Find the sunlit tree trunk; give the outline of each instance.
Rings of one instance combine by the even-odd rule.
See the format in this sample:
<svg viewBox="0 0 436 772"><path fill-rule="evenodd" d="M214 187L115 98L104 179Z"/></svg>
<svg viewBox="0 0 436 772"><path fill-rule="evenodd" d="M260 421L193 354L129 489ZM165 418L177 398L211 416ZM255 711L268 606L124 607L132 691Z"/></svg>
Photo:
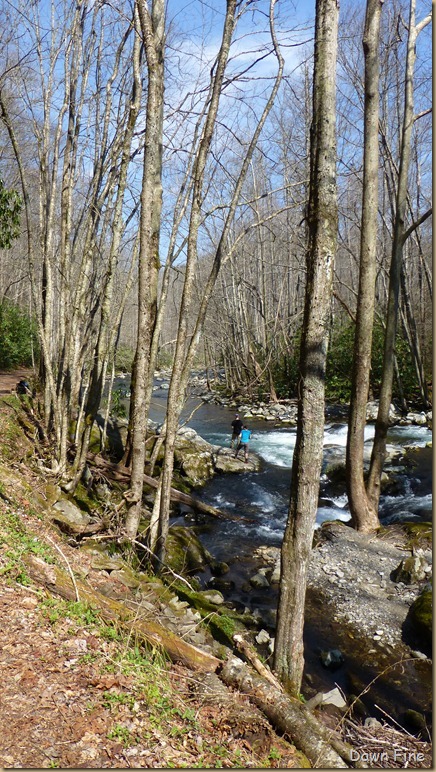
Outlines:
<svg viewBox="0 0 436 772"><path fill-rule="evenodd" d="M367 486L368 496L374 511L378 511L381 478L386 452L386 440L389 424L389 411L391 402L395 362L395 348L399 307L400 282L404 240L406 231L405 224L407 201L408 175L410 163L412 130L414 121L413 102L413 83L416 54L416 42L418 34L431 20L431 15L427 16L417 26L415 22L415 0L410 0L408 40L405 70L404 111L402 126L400 156L396 200L393 238L389 282L382 379L379 401L379 409L375 429L375 434Z"/></svg>
<svg viewBox="0 0 436 772"><path fill-rule="evenodd" d="M346 458L346 473L348 497L353 526L358 530L366 532L376 531L379 526L378 516L367 496L364 477L364 434L366 423L366 408L369 390L377 265L378 176L379 168L378 134L379 114L379 55L380 19L383 0L368 0L367 4L363 44L365 59L363 190L360 254L359 287L357 301L353 367Z"/></svg>
<svg viewBox="0 0 436 772"><path fill-rule="evenodd" d="M339 9L337 0L317 0L316 9L315 52L313 92L313 113L311 131L311 157L308 220L307 278L300 362L300 377L297 434L292 470L290 504L281 553L281 574L274 658L274 668L283 684L294 694L300 691L304 664L303 641L304 615L308 564L317 509L322 458L324 423L325 372L331 308L333 269L337 245L337 231L338 219L336 181L336 80L334 75L337 56L337 42Z"/></svg>
<svg viewBox="0 0 436 772"><path fill-rule="evenodd" d="M136 0L146 58L148 78L143 174L141 198L140 231L140 247L138 277L138 324L132 412L131 488L125 526L127 535L132 538L136 536L141 513L148 413L147 395L151 388L151 347L157 311L158 276L160 267L159 242L162 201L162 147L164 84L164 51L165 5L164 0L153 0L151 14L144 0Z"/></svg>
<svg viewBox="0 0 436 772"><path fill-rule="evenodd" d="M100 313L100 320L94 347L89 387L85 408L84 426L78 444L73 469L73 477L69 488L74 489L79 481L85 465L92 429L101 401L108 361L118 331L125 302L131 286L136 252L134 248L130 273L120 305L114 314L112 305L113 301L115 274L124 224L122 215L133 135L141 103L140 48L140 38L136 32L133 50L133 81L131 102L127 109L128 113L119 168L116 178L117 186L107 268L105 274Z"/></svg>

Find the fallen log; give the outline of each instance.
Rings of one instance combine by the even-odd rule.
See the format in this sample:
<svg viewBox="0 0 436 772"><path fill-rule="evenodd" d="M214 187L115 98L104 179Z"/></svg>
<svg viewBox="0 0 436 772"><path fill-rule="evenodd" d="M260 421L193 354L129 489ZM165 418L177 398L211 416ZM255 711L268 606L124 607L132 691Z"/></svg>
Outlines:
<svg viewBox="0 0 436 772"><path fill-rule="evenodd" d="M235 520L235 518L189 494L184 493L174 488L171 488L171 500L185 504L200 512L222 520ZM122 465L108 461L95 454L88 453L87 457L90 463L99 468L104 469L113 475L114 479L128 482L130 479L130 469ZM158 488L158 480L144 473L143 478L146 485L154 489ZM238 520L249 523L255 522L254 520L240 516Z"/></svg>
<svg viewBox="0 0 436 772"><path fill-rule="evenodd" d="M221 663L219 659L189 643L178 636L153 619L138 618L138 610L134 611L122 603L104 595L79 579L75 579L75 587L69 575L60 568L54 565L50 565L30 553L23 559L29 574L33 581L43 586L51 593L74 602L79 596L81 601L90 604L98 615L105 621L113 622L131 636L133 640L138 640L153 647L163 649L172 661L181 663L191 670L205 672L214 672Z"/></svg>
<svg viewBox="0 0 436 772"><path fill-rule="evenodd" d="M342 741L333 731L322 725L306 706L297 699L274 687L271 680L259 676L237 657L230 657L217 672L219 676L227 686L237 689L250 697L251 701L262 711L276 729L291 738L296 747L306 755L313 768L348 768L353 767L368 768L363 762L353 760L352 748Z"/></svg>

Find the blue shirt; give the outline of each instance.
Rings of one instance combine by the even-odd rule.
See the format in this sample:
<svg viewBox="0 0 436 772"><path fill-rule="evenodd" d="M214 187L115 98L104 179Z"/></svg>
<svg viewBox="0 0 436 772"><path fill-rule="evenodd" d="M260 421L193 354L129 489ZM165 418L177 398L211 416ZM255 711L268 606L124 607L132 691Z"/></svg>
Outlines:
<svg viewBox="0 0 436 772"><path fill-rule="evenodd" d="M251 436L251 431L247 429L242 429L241 433L240 434L240 440L241 444L249 443L248 442Z"/></svg>

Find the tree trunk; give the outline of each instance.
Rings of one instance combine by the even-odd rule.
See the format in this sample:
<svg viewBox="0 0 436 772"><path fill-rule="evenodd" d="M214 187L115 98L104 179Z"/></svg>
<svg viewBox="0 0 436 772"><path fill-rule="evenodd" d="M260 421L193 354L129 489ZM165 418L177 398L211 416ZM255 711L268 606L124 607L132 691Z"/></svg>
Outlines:
<svg viewBox="0 0 436 772"><path fill-rule="evenodd" d="M233 253L228 247L228 240L245 179L262 130L274 103L283 74L284 63L275 33L274 18L275 0L270 2L270 32L278 67L274 83L250 141L237 178L209 275L203 287L203 292L192 335L188 343L187 317L193 298L193 285L195 262L197 258L197 245L202 188L204 180L204 169L211 142L213 129L216 119L221 89L235 21L234 16L236 5L234 0L228 0L221 47L211 85L209 109L194 169L194 183L188 241L188 253L178 335L175 356L175 363L169 391L167 413L167 440L160 487L156 499L151 530L152 544L156 552L159 564L163 561L169 516L169 493L173 469L175 436L190 372L204 326L207 309L222 265Z"/></svg>
<svg viewBox="0 0 436 772"><path fill-rule="evenodd" d="M153 0L151 16L144 0L137 0L137 7L147 62L148 83L143 175L141 199L140 244L138 279L138 326L135 362L134 389L132 396L132 447L131 452L132 464L131 487L132 494L126 518L126 534L135 539L141 512L149 398L153 374L150 367L153 332L157 311L157 288L160 263L159 254L159 243L162 202L162 150L164 79L164 47L165 7L164 0Z"/></svg>
<svg viewBox="0 0 436 772"><path fill-rule="evenodd" d="M362 209L359 284L357 303L353 366L346 457L346 477L348 498L353 525L357 530L368 533L375 531L379 528L378 512L373 507L367 496L364 478L364 434L366 423L366 408L369 391L377 264L378 173L379 169L378 135L379 115L379 46L381 9L383 0L367 0L365 27L363 41L365 60L364 154Z"/></svg>
<svg viewBox="0 0 436 772"><path fill-rule="evenodd" d="M334 71L337 56L338 6L337 0L316 0L315 60L313 94L313 114L311 132L311 161L308 218L307 280L300 360L301 375L296 444L292 469L290 505L281 554L281 575L274 661L274 668L280 679L291 693L296 694L300 691L304 664L303 635L307 572L317 508L323 448L325 375L332 293L333 269L337 245L336 143L335 118L336 81Z"/></svg>
<svg viewBox="0 0 436 772"><path fill-rule="evenodd" d="M73 469L73 479L67 490L74 490L80 480L86 461L92 429L101 401L109 356L120 326L123 309L133 276L133 259L124 295L111 325L111 319L116 267L120 249L121 239L124 224L122 215L133 135L141 103L140 48L139 36L135 33L133 52L133 78L132 93L128 118L122 142L122 152L116 179L117 185L112 230L112 235L101 303L100 322L94 347L91 374L85 409L85 425L78 444ZM132 254L136 255L136 243Z"/></svg>
<svg viewBox="0 0 436 772"><path fill-rule="evenodd" d="M409 26L405 72L404 111L402 130L394 228L389 283L388 303L386 323L382 379L379 401L379 409L375 427L375 434L367 487L368 497L374 510L378 511L381 478L386 452L386 440L389 423L389 411L392 398L392 391L395 361L395 350L399 305L400 281L405 230L405 219L407 203L407 192L411 150L411 138L414 119L413 108L413 82L416 53L416 40L419 33L431 20L431 15L427 16L419 25L415 24L415 0L410 0Z"/></svg>
<svg viewBox="0 0 436 772"><path fill-rule="evenodd" d="M187 255L174 362L167 403L165 452L162 467L161 484L156 497L150 529L150 545L158 560L156 568L164 563L169 516L170 492L174 462L174 448L179 419L184 402L186 382L183 376L189 334L188 325L188 318L193 299L194 278L197 261L197 246L201 207L203 194L204 174L212 139L235 21L236 0L228 0L220 50L215 71L211 74L210 99L203 132L193 171L194 184L192 194L192 202L187 243Z"/></svg>

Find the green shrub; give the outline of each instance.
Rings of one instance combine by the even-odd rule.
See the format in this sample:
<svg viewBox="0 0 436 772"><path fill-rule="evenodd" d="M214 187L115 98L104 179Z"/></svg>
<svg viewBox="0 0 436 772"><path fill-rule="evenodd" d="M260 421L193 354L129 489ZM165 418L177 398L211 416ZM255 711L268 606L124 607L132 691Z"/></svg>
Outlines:
<svg viewBox="0 0 436 772"><path fill-rule="evenodd" d="M115 358L115 370L127 373L132 373L132 368L134 357L134 350L126 346L119 346L116 351Z"/></svg>
<svg viewBox="0 0 436 772"><path fill-rule="evenodd" d="M28 315L12 302L5 300L0 304L0 367L4 369L11 369L16 367L32 365L32 353L34 358L37 358L38 350L36 330L36 326L33 320L29 319Z"/></svg>
<svg viewBox="0 0 436 772"><path fill-rule="evenodd" d="M340 402L348 402L350 398L355 328L353 323L348 321L344 324L340 322L334 325L331 331L327 360L326 377L326 397L329 401ZM403 388L406 399L410 400L417 395L417 385L416 376L408 344L400 330L396 342L396 354ZM380 323L376 323L373 332L370 383L370 389L374 397L378 399L382 375L384 343L384 329ZM393 398L399 397L397 381L394 378L393 387Z"/></svg>

